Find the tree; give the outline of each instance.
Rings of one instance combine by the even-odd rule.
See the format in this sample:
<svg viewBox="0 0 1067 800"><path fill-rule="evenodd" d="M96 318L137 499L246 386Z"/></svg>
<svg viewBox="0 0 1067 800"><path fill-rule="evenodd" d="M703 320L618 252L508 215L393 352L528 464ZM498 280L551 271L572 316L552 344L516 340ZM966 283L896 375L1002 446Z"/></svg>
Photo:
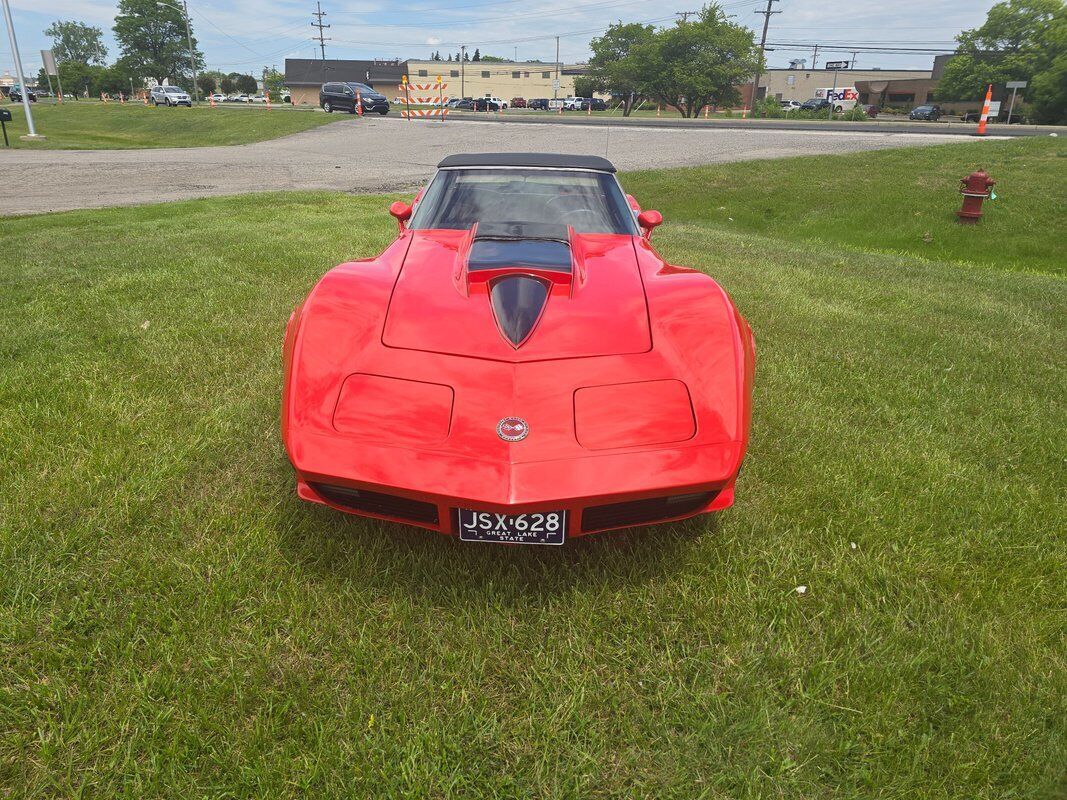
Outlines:
<svg viewBox="0 0 1067 800"><path fill-rule="evenodd" d="M183 82L191 78L191 73L184 15L174 6L157 4L156 0L120 0L113 30L124 59L130 67L138 69L141 74L158 82L168 78L175 82ZM199 69L203 63L203 55L196 48L196 41L194 37L193 42L193 56Z"/></svg>
<svg viewBox="0 0 1067 800"><path fill-rule="evenodd" d="M274 70L266 70L264 74L264 90L269 96L272 102L281 102L282 92L284 88L284 76L280 71Z"/></svg>
<svg viewBox="0 0 1067 800"><path fill-rule="evenodd" d="M1062 119L1067 110L1061 101L1057 104L1055 97L1064 93L1061 76L1058 90L1055 64L1062 61L1067 45L1064 27L1067 23L1067 8L1062 0L1005 0L991 7L983 26L963 31L956 38L958 44L956 54L947 64L938 86L937 97L944 100L977 100L983 97L987 84L1002 85L1007 81L1024 80L1032 82L1025 95L1045 119Z"/></svg>
<svg viewBox="0 0 1067 800"><path fill-rule="evenodd" d="M198 83L201 94L205 96L211 95L215 93L218 85L217 79L211 73L205 73L198 76Z"/></svg>
<svg viewBox="0 0 1067 800"><path fill-rule="evenodd" d="M602 36L594 39L589 46L593 54L589 61L591 79L597 89L609 92L623 100L623 116L629 116L632 110L644 76L637 61L630 55L635 45L650 41L655 33L652 25L616 23L608 28Z"/></svg>
<svg viewBox="0 0 1067 800"><path fill-rule="evenodd" d="M1035 74L1030 84L1027 95L1033 105L1039 121L1056 124L1067 123L1067 25L1061 13L1050 29L1046 38L1046 43L1050 50L1051 59L1047 67Z"/></svg>
<svg viewBox="0 0 1067 800"><path fill-rule="evenodd" d="M599 90L596 80L589 76L577 76L574 80L574 95L580 97L592 97L595 92Z"/></svg>
<svg viewBox="0 0 1067 800"><path fill-rule="evenodd" d="M103 32L100 28L74 21L55 21L43 33L52 39L52 50L57 60L61 62L67 61L88 64L101 65L105 64L108 51L103 42Z"/></svg>
<svg viewBox="0 0 1067 800"><path fill-rule="evenodd" d="M649 41L633 45L631 52L642 75L640 86L641 92L668 106L675 106L683 117L696 117L705 105L734 103L740 98L738 87L754 72L759 55L751 30L730 22L718 5L704 7L694 22L681 21L674 27L657 31Z"/></svg>
<svg viewBox="0 0 1067 800"><path fill-rule="evenodd" d="M258 91L258 86L255 78L250 75L238 73L234 73L234 78L239 92L246 94L253 95Z"/></svg>
<svg viewBox="0 0 1067 800"><path fill-rule="evenodd" d="M481 61L481 57L480 52L478 48L476 48L472 61L476 62Z"/></svg>

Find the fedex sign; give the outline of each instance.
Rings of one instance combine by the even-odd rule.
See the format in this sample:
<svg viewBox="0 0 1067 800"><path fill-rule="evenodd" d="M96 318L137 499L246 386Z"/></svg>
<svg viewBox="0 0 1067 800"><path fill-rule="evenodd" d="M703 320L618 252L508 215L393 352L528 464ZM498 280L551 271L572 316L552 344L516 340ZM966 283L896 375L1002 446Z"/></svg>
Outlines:
<svg viewBox="0 0 1067 800"><path fill-rule="evenodd" d="M815 97L820 98L826 98L832 102L839 101L849 101L856 102L858 99L858 93L854 87L845 87L836 89L830 88L815 89Z"/></svg>

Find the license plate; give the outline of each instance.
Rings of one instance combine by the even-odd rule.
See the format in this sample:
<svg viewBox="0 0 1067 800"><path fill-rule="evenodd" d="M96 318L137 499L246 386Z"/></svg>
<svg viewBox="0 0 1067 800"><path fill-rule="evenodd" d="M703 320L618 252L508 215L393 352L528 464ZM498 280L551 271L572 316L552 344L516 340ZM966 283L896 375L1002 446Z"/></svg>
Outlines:
<svg viewBox="0 0 1067 800"><path fill-rule="evenodd" d="M458 515L460 539L464 541L481 542L497 542L523 544L562 545L566 536L567 511L557 511L516 514L500 514L489 512L459 509Z"/></svg>

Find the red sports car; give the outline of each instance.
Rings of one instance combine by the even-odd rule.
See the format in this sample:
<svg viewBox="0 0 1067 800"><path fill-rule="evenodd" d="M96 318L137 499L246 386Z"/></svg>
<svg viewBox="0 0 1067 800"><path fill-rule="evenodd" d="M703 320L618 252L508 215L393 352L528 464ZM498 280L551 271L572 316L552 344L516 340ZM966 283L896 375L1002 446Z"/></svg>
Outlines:
<svg viewBox="0 0 1067 800"><path fill-rule="evenodd" d="M723 289L709 275L668 264L651 248L650 236L663 217L623 193L611 163L600 157L512 153L449 156L412 205L393 203L400 235L379 257L340 264L326 274L288 320L281 432L301 497L342 511L429 528L467 541L554 544L594 532L679 519L730 507L748 441L755 356L752 330Z"/></svg>

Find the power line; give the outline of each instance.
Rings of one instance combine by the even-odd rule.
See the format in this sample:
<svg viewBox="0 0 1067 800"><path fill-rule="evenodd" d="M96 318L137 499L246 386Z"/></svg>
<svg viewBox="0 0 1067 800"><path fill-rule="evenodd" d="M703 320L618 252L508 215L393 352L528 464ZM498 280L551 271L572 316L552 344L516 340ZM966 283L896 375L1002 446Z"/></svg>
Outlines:
<svg viewBox="0 0 1067 800"><path fill-rule="evenodd" d="M321 50L322 60L325 61L325 41L330 40L330 37L324 37L323 33L324 29L331 27L331 24L322 24L322 18L326 16L326 12L321 12L321 2L317 2L317 11L312 13L313 16L317 17L317 21L311 23L312 27L318 28L318 36L312 39L318 38Z"/></svg>

